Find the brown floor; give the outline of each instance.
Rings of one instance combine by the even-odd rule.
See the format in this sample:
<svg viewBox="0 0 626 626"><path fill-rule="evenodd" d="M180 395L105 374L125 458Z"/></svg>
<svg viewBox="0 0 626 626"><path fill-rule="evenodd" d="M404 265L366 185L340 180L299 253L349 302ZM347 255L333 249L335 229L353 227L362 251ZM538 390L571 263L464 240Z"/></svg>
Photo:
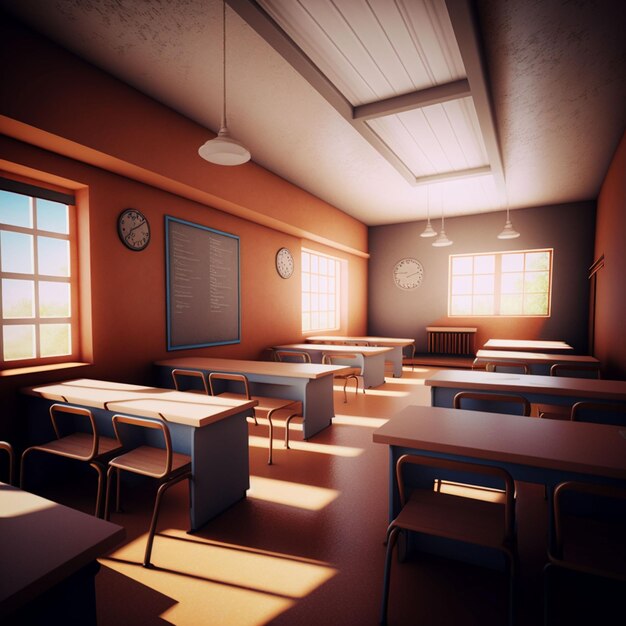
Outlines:
<svg viewBox="0 0 626 626"><path fill-rule="evenodd" d="M336 417L333 425L306 443L297 430L292 450L284 450L277 441L273 467L266 464L267 426L250 424L251 488L247 497L194 534L186 534L188 498L184 483L166 494L153 554L154 570L140 567L154 492L144 486L127 485L123 491L124 513L114 515L111 520L127 527L127 542L101 561L102 568L97 577L98 625L155 624L252 626L259 625L378 624L385 547L383 543L387 524L388 474L386 447L372 442L372 432L406 404L429 404L429 391L422 379L434 370L406 367L402 379L388 379L384 386L353 395L345 405L340 387L335 390ZM507 588L504 573L422 554L409 562L393 564L389 624L501 626L507 619ZM541 571L545 560L545 502L541 485L518 485L518 518L521 567L518 626L534 626L542 623ZM59 501L91 510L91 493L78 502L79 495L60 493Z"/></svg>

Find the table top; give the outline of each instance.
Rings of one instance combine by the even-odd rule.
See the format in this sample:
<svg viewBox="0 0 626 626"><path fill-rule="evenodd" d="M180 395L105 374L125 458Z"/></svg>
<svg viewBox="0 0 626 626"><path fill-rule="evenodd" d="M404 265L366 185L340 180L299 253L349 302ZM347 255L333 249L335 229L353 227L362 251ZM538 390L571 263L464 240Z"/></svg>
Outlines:
<svg viewBox="0 0 626 626"><path fill-rule="evenodd" d="M191 368L195 369L236 373L253 374L269 376L312 379L317 379L339 373L347 368L343 366L302 363L245 360L199 357L182 357L155 362L156 366L163 366L175 368Z"/></svg>
<svg viewBox="0 0 626 626"><path fill-rule="evenodd" d="M481 349L476 352L476 359L487 361L491 359L496 360L505 360L532 363L558 363L581 364L599 364L599 360L595 357L586 355L560 354L551 354L543 352L514 351L500 350L491 350Z"/></svg>
<svg viewBox="0 0 626 626"><path fill-rule="evenodd" d="M621 427L592 423L563 421L439 407L408 406L373 433L373 442L446 454L573 472L626 480L626 430Z"/></svg>
<svg viewBox="0 0 626 626"><path fill-rule="evenodd" d="M0 602L0 617L19 608L121 543L125 536L125 528L56 503L0 482Z"/></svg>
<svg viewBox="0 0 626 626"><path fill-rule="evenodd" d="M240 412L256 405L256 401L234 400L188 392L183 392L138 385L88 379L76 379L57 383L30 387L22 389L23 393L58 402L63 402L145 417L162 419L168 422L197 427L205 426Z"/></svg>
<svg viewBox="0 0 626 626"><path fill-rule="evenodd" d="M527 340L505 339L490 339L484 344L483 348L488 349L513 350L548 352L553 351L574 350L570 345L562 341L540 340Z"/></svg>
<svg viewBox="0 0 626 626"><path fill-rule="evenodd" d="M362 354L366 357L373 356L390 352L393 348L389 347L384 347L345 345L317 344L310 343L300 343L296 344L292 344L275 346L271 347L275 350L317 351L331 353L329 352L342 353L357 353Z"/></svg>
<svg viewBox="0 0 626 626"><path fill-rule="evenodd" d="M366 336L343 336L338 335L334 336L310 336L306 338L306 342L313 342L328 343L346 341L352 341L367 342L370 344L375 344L376 346L395 347L399 346L402 347L414 344L416 340L409 338L396 338L388 337Z"/></svg>
<svg viewBox="0 0 626 626"><path fill-rule="evenodd" d="M606 400L626 401L626 381L564 377L554 376L531 375L488 372L477 370L441 370L424 381L427 386L442 387L510 392L578 397L599 398Z"/></svg>

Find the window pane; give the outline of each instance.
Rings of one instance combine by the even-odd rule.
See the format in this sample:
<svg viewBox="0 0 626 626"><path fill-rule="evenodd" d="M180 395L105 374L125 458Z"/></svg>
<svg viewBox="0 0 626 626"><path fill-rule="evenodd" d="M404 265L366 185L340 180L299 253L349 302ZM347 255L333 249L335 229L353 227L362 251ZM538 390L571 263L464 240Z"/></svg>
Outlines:
<svg viewBox="0 0 626 626"><path fill-rule="evenodd" d="M452 260L452 272L454 276L461 275L471 274L473 270L473 257L454 257Z"/></svg>
<svg viewBox="0 0 626 626"><path fill-rule="evenodd" d="M4 319L26 318L30 318L34 317L35 312L34 281L22 280L2 279L2 310Z"/></svg>
<svg viewBox="0 0 626 626"><path fill-rule="evenodd" d="M495 255L485 255L483 256L478 256L474 257L474 273L477 274L494 273L495 269Z"/></svg>
<svg viewBox="0 0 626 626"><path fill-rule="evenodd" d="M42 317L70 317L70 286L68 283L48 282L43 281L39 283L39 315Z"/></svg>
<svg viewBox="0 0 626 626"><path fill-rule="evenodd" d="M546 293L548 289L548 272L528 272L525 274L524 287L524 291L528 293Z"/></svg>
<svg viewBox="0 0 626 626"><path fill-rule="evenodd" d="M0 231L0 237L1 259L1 268L3 272L8 272L26 274L32 274L34 270L33 255L33 237L30 235L7 231Z"/></svg>
<svg viewBox="0 0 626 626"><path fill-rule="evenodd" d="M524 297L524 313L527 315L547 315L548 311L548 298L547 294L526 294Z"/></svg>
<svg viewBox="0 0 626 626"><path fill-rule="evenodd" d="M69 277L69 241L65 240L39 236L38 239L38 271L44 275Z"/></svg>
<svg viewBox="0 0 626 626"><path fill-rule="evenodd" d="M302 276L302 291L310 291L310 274L308 273L303 273Z"/></svg>
<svg viewBox="0 0 626 626"><path fill-rule="evenodd" d="M472 315L472 296L453 296L451 299L451 315Z"/></svg>
<svg viewBox="0 0 626 626"><path fill-rule="evenodd" d="M492 315L494 312L494 300L493 296L479 295L481 296L474 296L473 301L473 315Z"/></svg>
<svg viewBox="0 0 626 626"><path fill-rule="evenodd" d="M506 254L502 255L502 264L501 268L502 272L519 272L524 270L524 254L520 253L514 254Z"/></svg>
<svg viewBox="0 0 626 626"><path fill-rule="evenodd" d="M31 198L27 196L6 191L0 189L0 221L1 223L30 228L32 227L32 217Z"/></svg>
<svg viewBox="0 0 626 626"><path fill-rule="evenodd" d="M479 275L474 277L474 282L473 289L475 294L494 294L494 280L495 278L493 274L488 275Z"/></svg>
<svg viewBox="0 0 626 626"><path fill-rule="evenodd" d="M311 315L311 327L314 329L319 329L321 328L319 320L319 313L317 312L312 312Z"/></svg>
<svg viewBox="0 0 626 626"><path fill-rule="evenodd" d="M517 295L503 295L501 299L500 310L500 314L505 315L523 315L523 298L521 294Z"/></svg>
<svg viewBox="0 0 626 626"><path fill-rule="evenodd" d="M337 272L337 268L338 262L334 261L335 262L330 262L328 268L328 272L329 276L335 276Z"/></svg>
<svg viewBox="0 0 626 626"><path fill-rule="evenodd" d="M67 205L42 199L36 199L37 221L37 229L44 230L64 234L69 234L69 217Z"/></svg>
<svg viewBox="0 0 626 626"><path fill-rule="evenodd" d="M36 356L35 351L35 325L11 325L3 327L3 336L4 346L3 353L5 361L34 358Z"/></svg>
<svg viewBox="0 0 626 626"><path fill-rule="evenodd" d="M325 276L320 276L319 283L319 291L324 293L328 293L328 278Z"/></svg>
<svg viewBox="0 0 626 626"><path fill-rule="evenodd" d="M301 258L302 266L302 271L305 272L309 272L310 270L310 254L306 252L302 252Z"/></svg>
<svg viewBox="0 0 626 626"><path fill-rule="evenodd" d="M318 260L318 256L316 255L310 255L310 265L311 265L310 270L313 274L318 272L318 264L319 266Z"/></svg>
<svg viewBox="0 0 626 626"><path fill-rule="evenodd" d="M501 294L521 294L523 291L523 273L511 273L509 274L503 274L501 277Z"/></svg>
<svg viewBox="0 0 626 626"><path fill-rule="evenodd" d="M319 260L319 273L322 274L327 274L328 262L328 260L324 257L320 257Z"/></svg>
<svg viewBox="0 0 626 626"><path fill-rule="evenodd" d="M549 270L549 253L545 251L538 252L526 253L526 271L541 270Z"/></svg>
<svg viewBox="0 0 626 626"><path fill-rule="evenodd" d="M63 356L71 354L71 337L70 324L42 324L40 327L40 337L41 357Z"/></svg>
<svg viewBox="0 0 626 626"><path fill-rule="evenodd" d="M310 294L308 293L303 293L302 296L302 309L303 313L305 312L309 312L310 310Z"/></svg>
<svg viewBox="0 0 626 626"><path fill-rule="evenodd" d="M472 293L472 276L455 276L452 280L452 294L457 295L468 294Z"/></svg>

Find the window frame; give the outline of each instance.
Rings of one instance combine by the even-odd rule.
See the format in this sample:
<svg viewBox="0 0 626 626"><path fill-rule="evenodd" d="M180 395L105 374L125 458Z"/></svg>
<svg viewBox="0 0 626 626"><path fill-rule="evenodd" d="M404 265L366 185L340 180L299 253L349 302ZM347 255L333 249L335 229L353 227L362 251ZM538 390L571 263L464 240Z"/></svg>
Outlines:
<svg viewBox="0 0 626 626"><path fill-rule="evenodd" d="M342 261L342 259L314 250L303 247L301 249L301 330L303 334L336 331L341 329ZM313 275L311 271L305 271L304 254L311 255L318 258L325 258L329 262L334 264L335 271L334 275L335 281L335 287L334 292L327 291L323 293L327 296L332 295L334 302L334 317L335 325L331 326L323 326L314 327L312 323L313 314L322 312L319 306L315 312L311 305L307 311L304 304L305 294L313 295L314 293L310 288L305 293L305 286L307 282L304 275L306 274ZM305 314L308 312L310 316L309 327L305 329ZM331 308L326 308L324 312L327 314L331 313ZM321 291L317 290L316 295L320 295ZM327 272L326 276L331 276ZM320 276L319 271L316 275Z"/></svg>

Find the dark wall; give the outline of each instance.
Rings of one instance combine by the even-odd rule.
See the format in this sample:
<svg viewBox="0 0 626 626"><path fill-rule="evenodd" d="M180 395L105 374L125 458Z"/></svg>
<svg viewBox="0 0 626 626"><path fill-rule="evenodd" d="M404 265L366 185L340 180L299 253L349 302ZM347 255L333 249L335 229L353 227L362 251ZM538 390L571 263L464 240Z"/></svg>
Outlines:
<svg viewBox="0 0 626 626"><path fill-rule="evenodd" d="M511 212L511 221L522 236L512 240L501 240L496 237L504 225L505 213L494 213L445 219L445 230L454 245L444 248L433 248L431 239L419 237L425 226L424 221L401 224L371 227L369 231L369 250L371 255L369 273L368 333L374 335L411 337L416 339L416 352L426 352L426 325L470 326L478 328L476 347L480 347L488 338L556 339L568 342L581 354L588 350L588 310L589 298L588 269L593 261L595 221L595 202L578 203L515 210ZM550 318L532 318L448 317L447 306L449 255L456 254L507 251L550 247L554 249L553 265L552 309ZM424 266L424 278L420 287L405 292L394 285L393 266L403 257L417 258ZM433 220L433 227L439 231L440 220Z"/></svg>

